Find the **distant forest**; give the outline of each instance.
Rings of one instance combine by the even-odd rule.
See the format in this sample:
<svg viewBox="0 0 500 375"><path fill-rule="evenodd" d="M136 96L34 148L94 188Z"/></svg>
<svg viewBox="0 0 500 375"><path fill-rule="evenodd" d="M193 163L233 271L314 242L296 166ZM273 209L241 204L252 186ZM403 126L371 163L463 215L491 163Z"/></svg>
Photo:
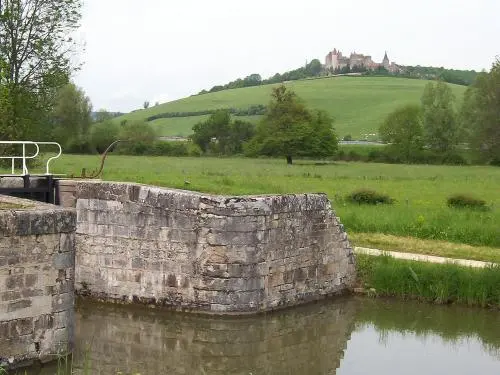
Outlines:
<svg viewBox="0 0 500 375"><path fill-rule="evenodd" d="M360 75L373 76L388 76L418 79L434 80L438 79L449 83L467 86L471 85L474 81L478 73L473 70L462 70L446 69L442 67L406 66L401 66L401 71L396 73L392 73L381 67L375 70L368 70L364 67L355 66L353 67L346 66L339 71L340 74L345 74L356 73ZM273 76L267 79L262 79L261 74L252 74L244 78L240 78L223 85L217 85L208 90L203 90L197 94L200 95L230 89L240 88L272 84L303 79L317 78L331 76L331 73L324 70L322 64L317 58L302 67L281 74L277 73Z"/></svg>

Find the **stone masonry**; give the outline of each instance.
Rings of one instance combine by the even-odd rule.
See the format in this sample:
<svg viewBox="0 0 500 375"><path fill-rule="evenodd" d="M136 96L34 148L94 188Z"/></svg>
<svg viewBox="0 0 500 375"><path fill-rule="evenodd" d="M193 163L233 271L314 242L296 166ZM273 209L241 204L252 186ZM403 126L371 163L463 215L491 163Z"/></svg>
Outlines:
<svg viewBox="0 0 500 375"><path fill-rule="evenodd" d="M66 209L42 203L4 196L0 196L0 367L12 368L31 364L35 361L47 362L56 359L58 354L66 353L71 349L73 341L74 271L76 212L71 209Z"/></svg>
<svg viewBox="0 0 500 375"><path fill-rule="evenodd" d="M78 293L106 301L131 302L163 306L179 310L224 314L233 313L255 313L294 305L341 293L353 285L355 278L354 256L342 226L332 211L327 197L322 194L300 194L296 195L231 197L206 195L187 191L160 188L136 184L88 181L62 181L60 200L77 206L76 261L76 288Z"/></svg>

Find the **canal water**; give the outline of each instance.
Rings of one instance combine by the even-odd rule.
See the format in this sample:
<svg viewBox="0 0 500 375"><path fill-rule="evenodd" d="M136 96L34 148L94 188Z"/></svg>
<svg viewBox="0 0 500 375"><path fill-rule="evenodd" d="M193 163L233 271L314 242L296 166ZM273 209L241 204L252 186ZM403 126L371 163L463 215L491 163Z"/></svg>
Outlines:
<svg viewBox="0 0 500 375"><path fill-rule="evenodd" d="M500 312L490 310L363 298L347 298L317 303L264 315L240 318L225 318L189 315L162 311L95 304L80 304L77 308L76 323L77 354L72 362L78 373L95 374L232 374L293 374L382 375L463 374L500 375ZM32 373L43 374L55 374L54 368L46 368Z"/></svg>

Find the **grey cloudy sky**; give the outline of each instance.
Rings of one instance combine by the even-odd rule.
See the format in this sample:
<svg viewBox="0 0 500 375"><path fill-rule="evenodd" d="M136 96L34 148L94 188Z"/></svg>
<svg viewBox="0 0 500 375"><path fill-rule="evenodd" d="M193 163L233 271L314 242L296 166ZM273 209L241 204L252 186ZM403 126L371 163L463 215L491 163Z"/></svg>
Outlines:
<svg viewBox="0 0 500 375"><path fill-rule="evenodd" d="M104 108L114 111L128 111L139 108L145 100L164 102L174 100L252 73L259 73L265 78L274 74L299 67L308 59L319 58L323 63L325 54L336 46L346 55L352 51L372 55L374 61L381 61L386 49L391 61L406 65L440 66L463 69L489 69L495 57L500 54L500 0L371 0L248 0L84 0L82 27L78 33L85 44L85 50L79 58L83 63L82 69L75 77L76 83L83 88L92 101L95 108Z"/></svg>

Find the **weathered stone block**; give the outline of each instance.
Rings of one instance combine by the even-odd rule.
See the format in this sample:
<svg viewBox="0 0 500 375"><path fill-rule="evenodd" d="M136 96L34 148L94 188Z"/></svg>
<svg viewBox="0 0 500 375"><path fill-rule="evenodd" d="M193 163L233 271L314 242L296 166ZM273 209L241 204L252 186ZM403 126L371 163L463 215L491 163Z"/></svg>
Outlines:
<svg viewBox="0 0 500 375"><path fill-rule="evenodd" d="M62 347L68 348L68 340L58 345L51 340L54 334L51 318L53 296L58 290L58 271L55 266L63 268L64 273L71 276L64 278L65 289L68 293L64 303L53 305L59 309L72 310L73 302L74 236L76 221L76 211L64 209L50 205L17 199L0 197L2 200L6 199L22 203L25 209L6 211L0 211L0 257L2 261L0 271L0 357L8 356L10 360L7 366L15 366L32 363L34 360L53 359L57 351ZM61 230L67 238L73 238L73 241L61 241ZM68 321L65 327L70 327L73 321ZM2 249L8 249L7 253Z"/></svg>
<svg viewBox="0 0 500 375"><path fill-rule="evenodd" d="M217 312L244 312L270 309L321 297L350 285L354 271L349 244L343 231L332 211L330 203L324 194L293 194L282 196L228 197L207 195L177 190L130 184L76 181L75 195L79 214L77 246L78 252L76 275L79 287L85 285L88 294L111 299L125 298L150 303L152 298L160 305L168 304L175 308L186 307Z"/></svg>

